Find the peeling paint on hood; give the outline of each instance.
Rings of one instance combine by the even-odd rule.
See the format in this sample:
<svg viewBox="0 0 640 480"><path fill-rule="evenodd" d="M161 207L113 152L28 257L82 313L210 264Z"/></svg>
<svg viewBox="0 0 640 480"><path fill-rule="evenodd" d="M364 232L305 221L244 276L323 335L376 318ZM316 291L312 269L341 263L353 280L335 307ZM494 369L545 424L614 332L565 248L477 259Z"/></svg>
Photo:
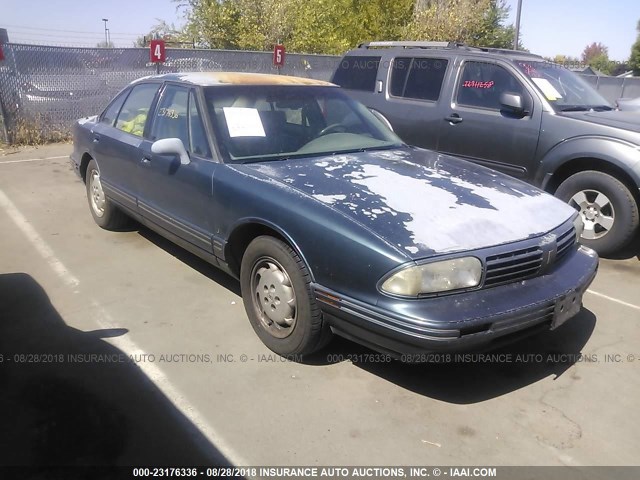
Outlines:
<svg viewBox="0 0 640 480"><path fill-rule="evenodd" d="M338 155L316 159L300 159L277 162L243 165L242 168L254 169L274 180L314 198L367 227L411 257L417 259L437 253L448 253L494 246L545 234L571 218L576 212L563 202L530 185L465 161L424 150L407 148L395 150Z"/></svg>

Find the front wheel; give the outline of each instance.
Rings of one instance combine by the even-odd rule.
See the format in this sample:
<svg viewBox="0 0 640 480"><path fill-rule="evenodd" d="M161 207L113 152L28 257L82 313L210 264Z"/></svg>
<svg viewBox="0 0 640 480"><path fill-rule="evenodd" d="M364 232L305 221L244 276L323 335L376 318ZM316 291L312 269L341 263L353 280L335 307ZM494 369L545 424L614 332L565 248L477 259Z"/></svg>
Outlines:
<svg viewBox="0 0 640 480"><path fill-rule="evenodd" d="M260 236L253 240L247 248L241 263L241 287L244 306L252 327L265 345L274 352L283 356L311 354L323 347L330 338L330 331L323 319L311 290L309 272L299 256L285 243L271 236Z"/></svg>
<svg viewBox="0 0 640 480"><path fill-rule="evenodd" d="M629 189L615 177L598 171L584 171L575 174L566 179L559 187L556 192L557 197L567 202L579 211L585 226L580 242L595 250L601 255L611 254L619 250L627 244L637 232L639 221L638 205L635 198Z"/></svg>
<svg viewBox="0 0 640 480"><path fill-rule="evenodd" d="M106 197L102 187L100 172L97 162L92 159L89 163L87 167L85 179L87 197L90 210L95 222L101 227L108 230L117 230L126 226L130 219L120 210Z"/></svg>

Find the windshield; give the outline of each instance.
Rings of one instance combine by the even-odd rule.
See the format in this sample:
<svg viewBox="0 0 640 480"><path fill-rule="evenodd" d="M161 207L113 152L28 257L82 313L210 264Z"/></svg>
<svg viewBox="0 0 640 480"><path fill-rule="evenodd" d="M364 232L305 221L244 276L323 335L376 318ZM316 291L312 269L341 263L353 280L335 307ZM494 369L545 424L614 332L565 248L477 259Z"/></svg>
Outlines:
<svg viewBox="0 0 640 480"><path fill-rule="evenodd" d="M365 107L347 96L336 87L310 86L258 86L239 85L206 88L205 93L208 109L221 150L227 161L240 162L279 160L292 157L311 156L397 147L403 142Z"/></svg>
<svg viewBox="0 0 640 480"><path fill-rule="evenodd" d="M561 66L550 62L516 61L518 68L527 75L557 111L608 110L612 109L610 103L605 99L584 80L580 76Z"/></svg>

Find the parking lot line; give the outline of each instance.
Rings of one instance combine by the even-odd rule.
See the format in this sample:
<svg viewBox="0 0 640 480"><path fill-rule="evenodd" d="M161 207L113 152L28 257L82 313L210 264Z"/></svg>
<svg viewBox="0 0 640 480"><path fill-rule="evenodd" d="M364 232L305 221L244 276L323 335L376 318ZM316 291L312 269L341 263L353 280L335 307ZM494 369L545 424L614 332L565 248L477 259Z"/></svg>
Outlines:
<svg viewBox="0 0 640 480"><path fill-rule="evenodd" d="M595 291L589 289L587 292L599 297L603 298L627 307L640 311L640 306L635 305L615 298Z"/></svg>
<svg viewBox="0 0 640 480"><path fill-rule="evenodd" d="M9 164L22 163L39 161L50 160L66 158L68 158L68 155L65 155L61 156L56 156L40 158L22 159L14 160L0 161L0 164Z"/></svg>
<svg viewBox="0 0 640 480"><path fill-rule="evenodd" d="M208 423L203 416L170 381L163 371L154 364L143 362L137 365L174 406L206 437L208 441L224 455L228 461L237 466L245 466L250 464L232 450L215 430ZM71 272L56 256L52 249L33 227L26 218L0 188L0 206L8 215L18 228L26 237L29 242L49 265L59 278L72 288L74 293L78 293L80 282ZM145 352L134 341L127 337L111 338L110 342L128 356L136 355ZM100 318L95 321L102 329L110 329L119 327L111 318L107 311L96 300L91 300L92 307L98 314Z"/></svg>
<svg viewBox="0 0 640 480"><path fill-rule="evenodd" d="M72 288L74 293L78 292L79 281L62 263L55 255L53 251L37 232L24 216L2 190L0 190L0 206L8 215L13 221L18 228L27 238L30 243L50 266L53 270L66 284Z"/></svg>

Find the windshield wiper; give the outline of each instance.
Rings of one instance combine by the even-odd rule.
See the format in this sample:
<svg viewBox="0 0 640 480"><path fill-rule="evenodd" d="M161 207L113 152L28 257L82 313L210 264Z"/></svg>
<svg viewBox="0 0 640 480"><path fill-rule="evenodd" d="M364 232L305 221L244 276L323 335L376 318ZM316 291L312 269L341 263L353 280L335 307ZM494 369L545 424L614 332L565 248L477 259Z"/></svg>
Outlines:
<svg viewBox="0 0 640 480"><path fill-rule="evenodd" d="M561 113L562 112L571 112L584 111L588 111L592 108L585 106L580 106L576 105L574 106L569 106L560 108Z"/></svg>
<svg viewBox="0 0 640 480"><path fill-rule="evenodd" d="M595 111L610 111L614 109L608 105L596 105L591 108Z"/></svg>

